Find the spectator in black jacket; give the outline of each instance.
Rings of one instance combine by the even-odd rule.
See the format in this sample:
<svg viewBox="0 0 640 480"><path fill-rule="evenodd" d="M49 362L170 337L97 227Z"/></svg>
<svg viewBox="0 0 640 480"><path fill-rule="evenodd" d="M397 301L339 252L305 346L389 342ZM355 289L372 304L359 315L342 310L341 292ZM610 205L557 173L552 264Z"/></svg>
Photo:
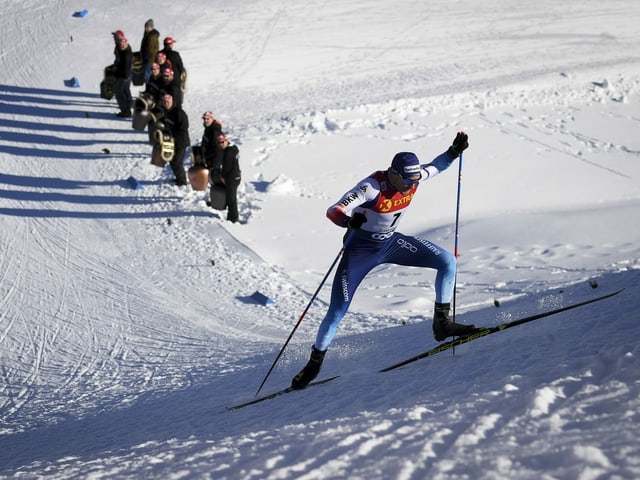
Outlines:
<svg viewBox="0 0 640 480"><path fill-rule="evenodd" d="M181 186L187 185L187 180L184 168L184 158L187 148L190 144L189 131L189 123L187 115L180 107L174 104L174 97L167 93L162 97L163 105L165 111L163 119L165 129L170 132L174 140L174 156L170 164L172 170L175 176L175 181L176 185Z"/></svg>
<svg viewBox="0 0 640 480"><path fill-rule="evenodd" d="M133 53L128 41L125 37L117 37L116 58L114 65L114 71L116 80L115 87L115 95L120 111L117 115L119 117L131 117L132 98L130 89L133 57Z"/></svg>
<svg viewBox="0 0 640 480"><path fill-rule="evenodd" d="M114 64L117 59L118 55L118 47L120 39L124 38L126 37L125 33L121 30L117 30L111 33L114 41Z"/></svg>
<svg viewBox="0 0 640 480"><path fill-rule="evenodd" d="M162 72L162 81L160 85L160 89L165 93L170 94L173 98L174 105L182 109L182 92L180 89L179 82L175 78L174 71L170 68L165 68Z"/></svg>
<svg viewBox="0 0 640 480"><path fill-rule="evenodd" d="M237 222L239 218L237 196L237 190L241 182L241 171L239 165L239 150L237 146L231 144L228 138L225 134L220 134L217 141L219 147L213 167L211 171L211 181L214 183L223 183L225 188L225 194L227 206L227 220L233 223Z"/></svg>
<svg viewBox="0 0 640 480"><path fill-rule="evenodd" d="M163 42L164 48L160 51L165 54L167 61L170 62L171 66L174 71L176 80L177 80L182 90L184 90L186 79L186 72L180 53L174 50L174 46L177 40L171 37L166 37Z"/></svg>
<svg viewBox="0 0 640 480"><path fill-rule="evenodd" d="M219 137L222 133L222 129L221 122L214 118L213 112L207 110L202 117L204 130L201 143L202 152L203 158L208 168L211 169L215 160L219 147L217 142Z"/></svg>
<svg viewBox="0 0 640 480"><path fill-rule="evenodd" d="M162 71L168 68L172 68L172 67L171 63L167 61L167 58L164 52L161 51L156 54L156 63L158 63L160 67L161 72Z"/></svg>
<svg viewBox="0 0 640 480"><path fill-rule="evenodd" d="M159 103L159 97L163 86L163 82L162 77L160 70L160 66L156 63L152 63L151 68L151 74L148 80L145 84L145 88L144 92L145 96L151 97L156 105Z"/></svg>

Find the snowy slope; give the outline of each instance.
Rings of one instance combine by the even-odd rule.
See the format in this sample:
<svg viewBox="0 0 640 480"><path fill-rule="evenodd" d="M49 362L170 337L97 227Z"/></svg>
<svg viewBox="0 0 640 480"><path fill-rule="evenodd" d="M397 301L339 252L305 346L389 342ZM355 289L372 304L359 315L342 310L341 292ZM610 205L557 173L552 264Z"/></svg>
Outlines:
<svg viewBox="0 0 640 480"><path fill-rule="evenodd" d="M2 4L0 42L0 478L582 478L640 478L638 319L640 177L638 24L640 8L635 2L474 2L340 2L310 3L193 1L188 6L160 0L152 8L119 0L88 5L76 0L46 4L29 0ZM381 368L435 345L429 323L433 300L433 272L387 265L376 268L362 285L327 356L322 376L342 375L333 383L230 413L225 407L251 398L339 250L342 233L324 218L325 208L364 175L387 166L395 151L413 150L425 161L443 151L461 128L469 133L471 144L463 163L457 309L460 321L489 325L625 288L612 299L488 337L392 372L378 373ZM174 36L190 74L185 109L190 116L192 144L201 137L200 114L212 108L242 152L241 224L230 224L206 206L204 193L172 186L170 174L150 164L147 135L114 116L116 106L98 97L102 68L112 61L111 30L123 29L135 47L150 16L162 34ZM420 190L400 229L453 248L457 165ZM329 296L325 285L263 389L267 394L287 385L305 361ZM257 290L276 302L264 307L251 299ZM80 88L65 87L64 80L77 77ZM132 189L128 177L139 179L143 189Z"/></svg>

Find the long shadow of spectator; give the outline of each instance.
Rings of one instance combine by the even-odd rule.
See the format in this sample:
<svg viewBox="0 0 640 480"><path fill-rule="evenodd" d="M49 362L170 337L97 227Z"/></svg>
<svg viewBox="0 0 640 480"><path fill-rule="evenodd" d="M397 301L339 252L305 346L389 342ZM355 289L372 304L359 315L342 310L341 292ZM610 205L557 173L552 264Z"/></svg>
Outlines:
<svg viewBox="0 0 640 480"><path fill-rule="evenodd" d="M78 134L89 134L87 135L110 133L121 135L125 133L137 135L141 132L134 130L123 130L123 128L98 128L91 126L83 126L36 122L37 121L14 120L12 119L0 118L0 127L20 129L34 131L40 131L63 132ZM108 118L113 120L113 114Z"/></svg>
<svg viewBox="0 0 640 480"><path fill-rule="evenodd" d="M8 208L0 207L0 215L23 217L58 218L75 218L98 219L127 219L138 218L143 219L158 218L162 219L184 217L186 215L194 217L205 217L210 218L213 214L203 211L181 212L183 211L169 211L123 212L119 211L113 212L77 211L45 208L47 209L29 208Z"/></svg>
<svg viewBox="0 0 640 480"><path fill-rule="evenodd" d="M0 84L0 91L12 93L21 93L35 96L39 100L40 96L50 95L80 98L88 98L99 99L99 93L92 93L66 89L65 90L57 89L26 87L12 85Z"/></svg>
<svg viewBox="0 0 640 480"><path fill-rule="evenodd" d="M104 158L104 152L89 152L86 147L96 144L148 144L148 137L140 137L140 133L126 123L122 123L122 128L107 128L103 129L92 126L85 127L65 124L66 119L74 120L86 118L115 121L113 113L98 110L113 107L99 98L99 95L75 91L20 87L0 84L0 124L5 130L0 138L0 153L18 156L87 160L91 159ZM78 147L83 151L57 150L46 146ZM72 100L85 98L96 99L91 103L79 103ZM117 157L131 157L136 155L130 153L118 154L111 154ZM87 139L68 138L75 134L86 135ZM105 134L106 140L94 138L101 134ZM35 121L25 120L20 117L34 117ZM40 132L53 132L49 136Z"/></svg>
<svg viewBox="0 0 640 480"><path fill-rule="evenodd" d="M19 147L3 145L0 145L0 153L5 153L16 156L37 157L56 159L55 158L70 160L88 160L100 158L105 158L105 153L95 152L75 152L46 149L38 149L30 147ZM139 157L139 154L133 153L109 153L110 157L131 158L135 158Z"/></svg>
<svg viewBox="0 0 640 480"><path fill-rule="evenodd" d="M32 116L40 118L70 119L89 118L104 120L115 120L114 114L110 112L88 112L84 110L53 108L37 106L26 104L17 104L10 102L0 101L0 111L13 115ZM59 105L68 105L68 102L60 102ZM113 105L105 105L106 107L113 108ZM131 126L129 122L129 127Z"/></svg>
<svg viewBox="0 0 640 480"><path fill-rule="evenodd" d="M20 207L0 207L0 215L32 217L105 218L161 218L182 216L186 214L193 216L211 217L210 213L206 211L193 211L187 213L183 211L151 211L141 212L121 211L111 212L87 211L79 211L45 208L26 208L26 202L46 203L61 202L69 204L103 205L107 206L130 205L152 205L160 203L176 203L182 201L182 196L164 196L90 195L61 192L72 190L76 191L96 186L120 186L124 189L131 189L126 180L116 180L108 182L98 181L73 180L58 178L48 178L7 174L0 174L0 184L26 188L32 187L38 190L11 190L4 188L0 188L0 198L20 202ZM159 182L142 182L147 184L151 184Z"/></svg>
<svg viewBox="0 0 640 480"><path fill-rule="evenodd" d="M107 148L94 152L89 151L93 145L113 144L117 145L148 144L148 137L133 138L129 134L140 135L128 122L123 122L121 129L113 128L111 122L119 122L112 113L96 110L114 107L96 95L74 91L19 87L0 85L0 126L3 130L0 140L0 154L16 157L25 157L54 160L90 160L110 158L140 158L140 153L133 152L111 153ZM182 196L147 196L137 194L96 195L95 187L120 186L128 191L132 188L127 180L119 179L103 181L90 181L0 173L0 198L9 201L0 207L0 214L18 216L89 218L149 218L186 215L210 216L209 212L160 211L132 212L117 206L126 205L145 205L178 203L182 201ZM115 205L117 209L126 211L108 212L49 208L57 202L69 204L103 205L107 208ZM104 129L96 127L96 120L110 119L110 127ZM92 126L84 127L79 119L92 118ZM159 183L163 181L141 181L141 185ZM39 208L30 208L29 202L40 203ZM86 194L81 193L83 189L88 189ZM101 135L107 139L96 138Z"/></svg>
<svg viewBox="0 0 640 480"><path fill-rule="evenodd" d="M114 116L109 112L100 112L100 110L115 108L115 103L102 99L98 93L91 93L68 89L55 89L24 87L0 84L0 112L18 115L28 115L49 118L93 118L113 120ZM55 105L70 107L57 109Z"/></svg>
<svg viewBox="0 0 640 480"><path fill-rule="evenodd" d="M90 146L97 143L93 140L87 140L73 139L50 135L32 134L11 132L5 135L6 139L12 142L21 143L31 143L66 146L77 146L75 147ZM107 142L100 141L100 143L118 143L122 144L143 143L147 144L147 141L137 140L115 140Z"/></svg>
<svg viewBox="0 0 640 480"><path fill-rule="evenodd" d="M96 186L100 186L119 185L126 186L126 182L117 180L107 182L101 181L71 180L59 178L41 177L0 173L0 184L11 185L21 187L33 187L42 189L76 190ZM8 198L4 192L0 191L0 197Z"/></svg>

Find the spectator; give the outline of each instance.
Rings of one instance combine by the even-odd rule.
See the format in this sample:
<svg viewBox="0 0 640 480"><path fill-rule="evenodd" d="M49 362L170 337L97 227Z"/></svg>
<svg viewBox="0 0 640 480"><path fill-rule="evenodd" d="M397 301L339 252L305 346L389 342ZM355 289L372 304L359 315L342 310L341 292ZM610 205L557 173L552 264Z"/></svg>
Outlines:
<svg viewBox="0 0 640 480"><path fill-rule="evenodd" d="M172 68L172 67L171 63L167 60L165 53L161 51L156 54L156 63L158 63L160 67L160 69L161 73L164 69L168 68Z"/></svg>
<svg viewBox="0 0 640 480"><path fill-rule="evenodd" d="M117 114L118 117L131 117L132 98L130 89L132 68L133 54L130 46L126 37L117 37L118 44L116 50L116 59L114 65L114 71L116 80L115 87L115 95L120 110ZM116 37L114 33L114 40Z"/></svg>
<svg viewBox="0 0 640 480"><path fill-rule="evenodd" d="M176 41L173 37L166 37L163 42L164 46L163 50L160 51L165 54L167 59L170 63L175 73L175 77L183 91L186 80L186 73L181 56L174 48Z"/></svg>
<svg viewBox="0 0 640 480"><path fill-rule="evenodd" d="M239 165L239 150L237 146L231 144L228 138L224 133L218 136L217 143L219 148L211 171L211 182L224 184L227 209L227 220L233 223L237 222L239 217L238 211L237 194L237 190L241 182L241 171Z"/></svg>
<svg viewBox="0 0 640 480"><path fill-rule="evenodd" d="M158 63L153 63L150 68L151 74L149 78L145 84L145 88L144 92L145 96L151 97L156 105L159 99L159 94L163 87L163 79L160 71L160 67Z"/></svg>
<svg viewBox="0 0 640 480"><path fill-rule="evenodd" d="M204 130L201 145L203 158L208 168L211 169L215 160L219 147L217 142L219 137L222 133L222 129L221 122L214 118L213 112L207 110L202 117Z"/></svg>
<svg viewBox="0 0 640 480"><path fill-rule="evenodd" d="M187 148L190 144L189 133L189 124L187 114L178 106L174 104L174 99L171 94L165 93L162 98L163 103L163 107L165 111L163 119L165 129L169 131L174 140L174 156L170 164L172 170L175 176L175 182L177 186L183 186L187 185L187 180L184 168L184 158Z"/></svg>
<svg viewBox="0 0 640 480"><path fill-rule="evenodd" d="M154 27L153 19L148 19L144 25L144 32L140 48L140 52L144 74L144 82L147 83L151 75L151 64L155 61L159 48L159 40L160 34Z"/></svg>
<svg viewBox="0 0 640 480"><path fill-rule="evenodd" d="M112 34L114 42L114 64L117 59L118 55L118 48L120 39L126 37L124 32L121 30L117 30L113 32L112 33Z"/></svg>
<svg viewBox="0 0 640 480"><path fill-rule="evenodd" d="M179 84L175 79L174 72L171 68L165 68L162 72L162 82L160 85L161 90L172 95L175 106L182 108L182 93L180 89Z"/></svg>

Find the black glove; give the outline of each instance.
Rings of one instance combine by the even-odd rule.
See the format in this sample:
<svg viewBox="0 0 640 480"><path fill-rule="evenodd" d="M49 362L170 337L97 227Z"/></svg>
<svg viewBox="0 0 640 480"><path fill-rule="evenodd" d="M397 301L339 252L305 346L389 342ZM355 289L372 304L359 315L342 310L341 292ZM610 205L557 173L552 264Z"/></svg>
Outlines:
<svg viewBox="0 0 640 480"><path fill-rule="evenodd" d="M449 148L448 151L452 156L456 157L462 154L463 151L469 147L468 139L468 135L462 131L458 132L452 144Z"/></svg>
<svg viewBox="0 0 640 480"><path fill-rule="evenodd" d="M367 219L365 215L361 213L357 212L352 215L347 224L349 228L354 229L359 229L363 224L367 222Z"/></svg>

